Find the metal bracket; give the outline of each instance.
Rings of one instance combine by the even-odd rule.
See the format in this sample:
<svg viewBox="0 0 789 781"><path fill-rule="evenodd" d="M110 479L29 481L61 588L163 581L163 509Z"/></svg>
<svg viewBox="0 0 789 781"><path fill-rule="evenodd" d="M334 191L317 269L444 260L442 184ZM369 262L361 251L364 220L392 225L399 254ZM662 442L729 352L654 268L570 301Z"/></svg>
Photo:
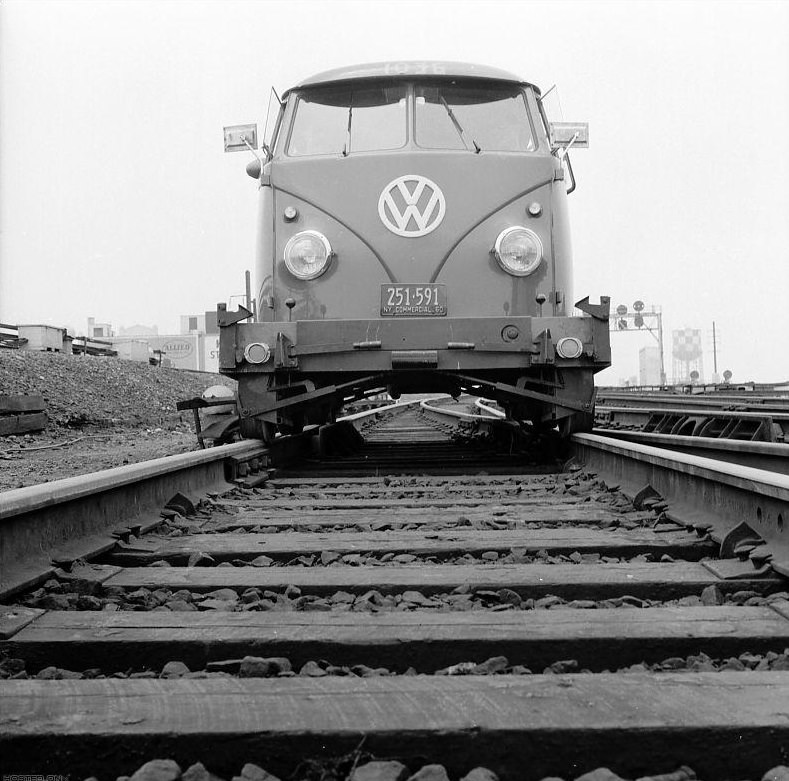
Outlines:
<svg viewBox="0 0 789 781"><path fill-rule="evenodd" d="M654 506L663 504L663 498L660 493L655 490L650 484L646 484L643 488L639 490L632 500L634 508L639 511L647 510L651 510Z"/></svg>
<svg viewBox="0 0 789 781"><path fill-rule="evenodd" d="M593 304L589 303L589 297L587 296L574 304L576 308L596 319L608 322L610 314L610 296L600 296L600 304Z"/></svg>
<svg viewBox="0 0 789 781"><path fill-rule="evenodd" d="M544 329L533 342L538 348L538 354L532 359L532 363L537 364L555 364L554 345L551 336L550 329Z"/></svg>
<svg viewBox="0 0 789 781"><path fill-rule="evenodd" d="M315 391L316 387L313 381L305 379L286 385L277 385L267 388L268 392L290 391L301 387L305 388L306 392L310 392Z"/></svg>
<svg viewBox="0 0 789 781"><path fill-rule="evenodd" d="M711 573L722 580L747 580L763 578L768 578L772 573L773 569L770 564L765 564L757 569L752 562L735 559L720 559L711 561L701 561L700 564Z"/></svg>
<svg viewBox="0 0 789 781"><path fill-rule="evenodd" d="M254 314L241 305L237 312L228 312L226 303L217 303L217 323L219 327L225 327L230 326L247 319L252 318Z"/></svg>
<svg viewBox="0 0 789 781"><path fill-rule="evenodd" d="M764 543L763 538L745 522L741 522L726 533L721 541L719 557L723 559L737 557L737 550L740 549L744 553L747 546L746 558L748 553L755 547Z"/></svg>
<svg viewBox="0 0 789 781"><path fill-rule="evenodd" d="M282 399L268 405L264 408L254 412L251 417L260 418L268 414L290 407L306 404L328 397L341 395L345 396L347 390L353 388L360 390L379 385L384 386L385 375L371 375L366 377L338 385L331 385Z"/></svg>
<svg viewBox="0 0 789 781"><path fill-rule="evenodd" d="M284 368L282 367L293 368L298 367L298 359L291 356L291 352L292 342L283 332L278 332L276 340L274 355L274 364L276 368Z"/></svg>
<svg viewBox="0 0 789 781"><path fill-rule="evenodd" d="M539 401L574 411L590 412L590 404L574 400L517 387L506 383L492 382L468 376L457 374L456 376L464 385L477 385L492 391L498 391L509 396L514 400L526 399Z"/></svg>

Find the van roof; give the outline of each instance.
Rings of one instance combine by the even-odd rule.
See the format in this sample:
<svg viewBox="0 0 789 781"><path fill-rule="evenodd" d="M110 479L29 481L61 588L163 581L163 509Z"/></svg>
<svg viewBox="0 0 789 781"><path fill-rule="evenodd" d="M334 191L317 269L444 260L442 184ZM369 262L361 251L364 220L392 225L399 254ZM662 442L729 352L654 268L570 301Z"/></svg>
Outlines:
<svg viewBox="0 0 789 781"><path fill-rule="evenodd" d="M399 62L376 62L343 67L325 71L307 78L286 92L283 97L294 89L332 84L349 81L389 78L411 79L415 78L446 79L480 79L501 81L520 84L529 84L514 74L494 67L469 63L441 61L403 61Z"/></svg>

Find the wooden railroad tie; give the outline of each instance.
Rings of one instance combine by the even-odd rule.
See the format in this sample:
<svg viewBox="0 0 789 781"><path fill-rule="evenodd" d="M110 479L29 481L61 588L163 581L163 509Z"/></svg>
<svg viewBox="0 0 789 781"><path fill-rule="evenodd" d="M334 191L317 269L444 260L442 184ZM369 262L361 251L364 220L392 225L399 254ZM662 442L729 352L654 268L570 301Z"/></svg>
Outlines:
<svg viewBox="0 0 789 781"><path fill-rule="evenodd" d="M44 430L47 422L46 404L44 398L39 395L0 395L0 436L6 436Z"/></svg>

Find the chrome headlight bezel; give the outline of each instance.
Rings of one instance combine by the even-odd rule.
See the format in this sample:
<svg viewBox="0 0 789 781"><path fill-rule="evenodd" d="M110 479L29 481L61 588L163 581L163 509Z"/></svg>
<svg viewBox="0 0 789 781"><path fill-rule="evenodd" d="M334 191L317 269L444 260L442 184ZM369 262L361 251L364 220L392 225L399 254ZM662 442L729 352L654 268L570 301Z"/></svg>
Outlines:
<svg viewBox="0 0 789 781"><path fill-rule="evenodd" d="M251 342L246 345L243 352L245 361L253 365L261 365L267 363L271 357L271 349L268 344L261 342Z"/></svg>
<svg viewBox="0 0 789 781"><path fill-rule="evenodd" d="M502 231L498 236L494 245L493 253L502 269L512 276L521 277L529 276L538 269L544 256L543 244L539 236L532 230L523 226L513 226ZM517 268L509 265L506 259L507 245L508 240L512 241L516 235L524 237L531 243L535 252L534 258L526 268Z"/></svg>
<svg viewBox="0 0 789 781"><path fill-rule="evenodd" d="M304 230L293 235L286 244L283 253L283 260L288 271L296 278L303 281L308 281L319 277L327 271L331 263L333 252L328 239L320 232L313 230ZM293 255L293 249L297 242L309 238L315 241L323 250L323 258L318 268L306 272L296 267Z"/></svg>
<svg viewBox="0 0 789 781"><path fill-rule="evenodd" d="M583 344L581 340L576 337L564 337L559 339L556 345L556 352L558 356L565 359L574 360L580 358L583 353Z"/></svg>

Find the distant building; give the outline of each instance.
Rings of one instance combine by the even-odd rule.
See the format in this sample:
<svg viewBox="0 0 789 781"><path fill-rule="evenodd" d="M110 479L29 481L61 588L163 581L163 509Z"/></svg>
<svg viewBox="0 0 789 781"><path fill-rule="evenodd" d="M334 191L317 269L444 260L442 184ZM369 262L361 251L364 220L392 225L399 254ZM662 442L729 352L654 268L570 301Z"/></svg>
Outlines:
<svg viewBox="0 0 789 781"><path fill-rule="evenodd" d="M124 360L130 360L145 363L149 363L150 353L149 343L145 340L131 339L120 341L117 338L113 340L113 347L117 353L118 357Z"/></svg>
<svg viewBox="0 0 789 781"><path fill-rule="evenodd" d="M182 315L180 318L180 334L186 334L198 333L207 334L218 334L217 317L216 310L212 311L207 311L203 314L195 315Z"/></svg>
<svg viewBox="0 0 789 781"><path fill-rule="evenodd" d="M87 334L88 338L101 339L107 339L113 337L114 333L110 323L97 323L93 317L88 317L87 322L88 327Z"/></svg>
<svg viewBox="0 0 789 781"><path fill-rule="evenodd" d="M118 330L118 336L125 337L137 337L158 336L158 327L154 325L152 326L147 326L139 324L136 324L125 328L121 326Z"/></svg>
<svg viewBox="0 0 789 781"><path fill-rule="evenodd" d="M217 323L217 312L214 310L194 315L184 315L180 316L181 335L198 336L198 343L196 349L198 365L193 367L203 371L218 372L219 362L219 331Z"/></svg>
<svg viewBox="0 0 789 781"><path fill-rule="evenodd" d="M656 346L649 346L639 349L639 385L644 386L661 385L661 372L660 349Z"/></svg>
<svg viewBox="0 0 789 781"><path fill-rule="evenodd" d="M66 329L40 324L19 324L18 329L19 349L34 351L47 351L60 352L64 351L64 338L66 334Z"/></svg>
<svg viewBox="0 0 789 781"><path fill-rule="evenodd" d="M139 325L119 329L119 335L113 338L112 342L120 357L129 360L146 361L150 359L161 360L161 366L197 371L218 372L219 358L219 337L215 310L198 315L185 315L180 317L180 333L159 335L157 326L150 327Z"/></svg>

